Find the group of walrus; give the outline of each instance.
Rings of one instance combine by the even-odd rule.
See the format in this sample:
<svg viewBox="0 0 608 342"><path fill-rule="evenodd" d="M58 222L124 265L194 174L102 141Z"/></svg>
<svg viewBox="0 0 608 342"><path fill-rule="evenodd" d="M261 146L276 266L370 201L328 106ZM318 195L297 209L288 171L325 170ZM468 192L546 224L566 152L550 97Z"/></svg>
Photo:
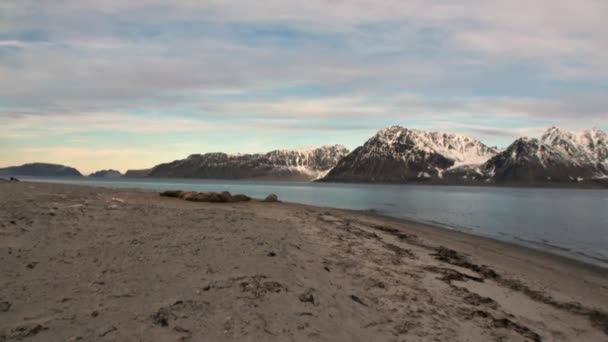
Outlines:
<svg viewBox="0 0 608 342"><path fill-rule="evenodd" d="M232 195L230 192L226 191L218 193L216 192L197 192L177 190L168 190L160 193L160 196L179 198L183 200L197 202L225 203L244 202L251 201L251 197L241 194ZM274 194L269 194L262 202L279 202L278 197Z"/></svg>

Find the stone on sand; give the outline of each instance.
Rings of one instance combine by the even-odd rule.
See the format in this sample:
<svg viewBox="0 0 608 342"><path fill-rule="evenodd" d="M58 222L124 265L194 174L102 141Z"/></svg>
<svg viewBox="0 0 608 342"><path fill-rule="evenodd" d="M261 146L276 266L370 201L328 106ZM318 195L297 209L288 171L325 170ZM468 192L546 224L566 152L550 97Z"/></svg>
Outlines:
<svg viewBox="0 0 608 342"><path fill-rule="evenodd" d="M179 198L183 191L179 190L168 190L160 193L160 196L168 197L172 197Z"/></svg>
<svg viewBox="0 0 608 342"><path fill-rule="evenodd" d="M185 191L180 193L179 198L184 200L189 201L193 199L199 193L193 192L187 192Z"/></svg>
<svg viewBox="0 0 608 342"><path fill-rule="evenodd" d="M237 194L232 196L233 201L238 202L244 202L249 201L252 199L248 196L243 194Z"/></svg>
<svg viewBox="0 0 608 342"><path fill-rule="evenodd" d="M265 202L279 202L278 197L276 194L270 194L262 201Z"/></svg>

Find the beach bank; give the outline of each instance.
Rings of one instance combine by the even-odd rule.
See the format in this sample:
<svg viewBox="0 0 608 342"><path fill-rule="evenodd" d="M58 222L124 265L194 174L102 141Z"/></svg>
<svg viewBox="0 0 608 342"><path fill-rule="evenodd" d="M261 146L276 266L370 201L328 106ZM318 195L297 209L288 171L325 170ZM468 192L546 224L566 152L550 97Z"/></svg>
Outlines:
<svg viewBox="0 0 608 342"><path fill-rule="evenodd" d="M484 341L571 340L604 341L608 336L608 270L523 247L435 227L358 212L285 203L240 202L236 203L198 203L163 197L152 191L98 188L58 184L18 182L0 184L0 339L41 341L58 340L169 341L174 340L263 341L387 341L420 340Z"/></svg>

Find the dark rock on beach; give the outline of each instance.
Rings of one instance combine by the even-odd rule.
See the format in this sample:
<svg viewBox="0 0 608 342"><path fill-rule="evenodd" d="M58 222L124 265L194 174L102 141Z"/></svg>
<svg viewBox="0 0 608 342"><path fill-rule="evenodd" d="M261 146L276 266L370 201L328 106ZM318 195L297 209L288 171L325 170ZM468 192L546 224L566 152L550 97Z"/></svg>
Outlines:
<svg viewBox="0 0 608 342"><path fill-rule="evenodd" d="M279 202L278 197L276 194L270 194L262 201L265 202Z"/></svg>
<svg viewBox="0 0 608 342"><path fill-rule="evenodd" d="M198 192L175 190L168 190L160 193L160 196L167 197L179 198L183 200L197 202L225 203L242 202L250 201L251 197L241 194L232 195L230 192L226 191L220 193L212 192Z"/></svg>

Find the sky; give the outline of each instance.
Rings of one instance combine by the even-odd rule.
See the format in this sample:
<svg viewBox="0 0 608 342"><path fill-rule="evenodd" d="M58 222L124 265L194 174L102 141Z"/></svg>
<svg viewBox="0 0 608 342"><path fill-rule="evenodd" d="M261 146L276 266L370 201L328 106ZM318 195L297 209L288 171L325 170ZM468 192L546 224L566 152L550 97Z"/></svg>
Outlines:
<svg viewBox="0 0 608 342"><path fill-rule="evenodd" d="M389 125L466 134L490 145L505 146L520 136L538 136L551 125L574 130L608 127L608 1L604 0L419 0L316 0L298 1L276 0L255 1L237 0L151 0L57 1L1 0L0 5L0 167L38 161L70 165L85 173L108 168L122 170L143 168L204 152L248 153L338 143L354 150L380 129Z"/></svg>

